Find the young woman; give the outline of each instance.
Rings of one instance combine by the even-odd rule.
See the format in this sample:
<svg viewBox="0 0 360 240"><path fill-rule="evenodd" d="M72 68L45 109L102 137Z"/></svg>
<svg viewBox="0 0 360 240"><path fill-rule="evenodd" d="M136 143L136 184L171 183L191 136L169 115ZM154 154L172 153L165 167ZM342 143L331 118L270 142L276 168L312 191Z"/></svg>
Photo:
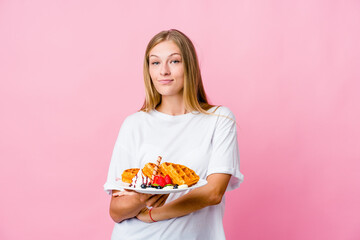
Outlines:
<svg viewBox="0 0 360 240"><path fill-rule="evenodd" d="M178 30L161 31L152 38L147 47L144 62L144 77L146 92L146 98L143 106L140 111L128 116L123 123L118 136L111 161L107 181L104 186L107 192L112 194L110 205L110 215L115 222L112 239L180 239L184 240L199 239L225 239L222 221L225 206L224 197L225 191L237 188L244 178L239 169L239 158L235 118L231 111L227 107L209 105L203 86L197 57L194 46L188 37ZM115 180L120 178L123 171L129 168L142 168L147 162L156 162L158 156L163 156L163 162L170 162L184 165L192 169L203 179L207 179L207 185L189 191L167 195L157 195L141 194L134 191L116 191ZM146 206L153 207L150 212Z"/></svg>

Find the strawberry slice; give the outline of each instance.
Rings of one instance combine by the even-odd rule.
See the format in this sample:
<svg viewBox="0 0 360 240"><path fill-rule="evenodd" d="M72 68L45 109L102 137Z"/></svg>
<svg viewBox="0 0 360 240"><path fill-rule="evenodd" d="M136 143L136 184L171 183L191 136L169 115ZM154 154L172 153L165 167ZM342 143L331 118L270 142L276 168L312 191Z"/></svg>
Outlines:
<svg viewBox="0 0 360 240"><path fill-rule="evenodd" d="M158 176L160 177L156 179L158 180L154 183L156 183L162 187L164 187L166 184L164 177L160 176Z"/></svg>
<svg viewBox="0 0 360 240"><path fill-rule="evenodd" d="M156 175L154 178L153 183L157 183L157 181L160 176L161 175Z"/></svg>
<svg viewBox="0 0 360 240"><path fill-rule="evenodd" d="M172 184L172 181L169 175L166 175L164 179L165 179L165 183L168 184Z"/></svg>

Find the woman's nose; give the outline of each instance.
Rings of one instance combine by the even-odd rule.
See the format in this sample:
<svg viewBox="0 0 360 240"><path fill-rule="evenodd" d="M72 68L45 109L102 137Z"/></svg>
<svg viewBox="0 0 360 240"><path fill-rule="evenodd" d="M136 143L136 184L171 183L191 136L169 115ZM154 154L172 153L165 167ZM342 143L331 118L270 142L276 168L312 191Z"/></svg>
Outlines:
<svg viewBox="0 0 360 240"><path fill-rule="evenodd" d="M161 68L161 70L160 74L165 76L170 74L170 69L168 65L167 64L163 64Z"/></svg>

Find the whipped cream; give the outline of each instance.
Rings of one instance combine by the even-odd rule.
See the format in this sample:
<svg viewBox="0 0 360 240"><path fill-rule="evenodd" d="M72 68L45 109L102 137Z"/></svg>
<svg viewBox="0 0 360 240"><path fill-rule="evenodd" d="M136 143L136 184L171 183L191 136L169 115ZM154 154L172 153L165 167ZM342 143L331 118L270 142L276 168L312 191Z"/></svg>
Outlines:
<svg viewBox="0 0 360 240"><path fill-rule="evenodd" d="M184 185L180 185L179 184L178 189L183 189L188 188L188 185L186 184L182 184Z"/></svg>
<svg viewBox="0 0 360 240"><path fill-rule="evenodd" d="M129 187L137 188L141 188L142 183L143 184L148 185L150 182L150 178L147 177L143 175L142 170L140 169L137 174L133 177L131 184L130 183Z"/></svg>

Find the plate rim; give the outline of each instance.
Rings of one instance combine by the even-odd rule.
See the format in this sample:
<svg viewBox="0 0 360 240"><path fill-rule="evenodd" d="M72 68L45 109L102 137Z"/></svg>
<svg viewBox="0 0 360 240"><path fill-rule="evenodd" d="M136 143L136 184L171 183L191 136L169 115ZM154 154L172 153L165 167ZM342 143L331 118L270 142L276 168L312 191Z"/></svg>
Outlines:
<svg viewBox="0 0 360 240"><path fill-rule="evenodd" d="M163 190L165 189L152 189L148 191L145 189L132 188L130 187L121 186L123 189L136 191L136 192L140 193L149 194L164 194L177 193L194 189L204 186L208 183L206 179L202 179L200 178L198 182L194 185L188 188L180 189L169 189ZM121 183L124 184L121 180ZM125 183L125 184L129 184L127 183Z"/></svg>

